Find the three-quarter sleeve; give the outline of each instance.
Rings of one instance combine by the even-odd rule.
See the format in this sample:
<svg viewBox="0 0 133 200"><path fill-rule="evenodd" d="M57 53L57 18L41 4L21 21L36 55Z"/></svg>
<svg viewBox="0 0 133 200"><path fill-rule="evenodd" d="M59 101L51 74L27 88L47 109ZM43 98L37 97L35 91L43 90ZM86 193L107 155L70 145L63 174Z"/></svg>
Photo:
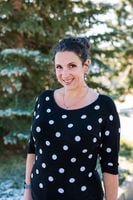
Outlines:
<svg viewBox="0 0 133 200"><path fill-rule="evenodd" d="M32 134L31 132L30 137L28 147L27 153L32 154L32 153L35 154L35 146Z"/></svg>
<svg viewBox="0 0 133 200"><path fill-rule="evenodd" d="M36 100L35 107L32 115L32 119L31 128L30 137L28 145L27 153L33 153L34 155L35 151L35 140L33 136L32 131L33 122L35 118L37 109L38 101L39 101L39 97L37 97Z"/></svg>
<svg viewBox="0 0 133 200"><path fill-rule="evenodd" d="M112 99L108 98L104 105L105 111L105 121L104 126L102 132L102 142L100 148L100 158L101 168L102 172L105 172L113 174L118 174L118 161L120 142L120 122L116 107Z"/></svg>

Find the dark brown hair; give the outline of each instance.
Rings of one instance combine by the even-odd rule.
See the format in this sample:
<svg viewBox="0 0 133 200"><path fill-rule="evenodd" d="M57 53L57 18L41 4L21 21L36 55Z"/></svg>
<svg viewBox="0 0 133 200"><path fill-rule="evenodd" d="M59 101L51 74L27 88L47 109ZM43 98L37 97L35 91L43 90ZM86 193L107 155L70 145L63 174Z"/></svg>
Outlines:
<svg viewBox="0 0 133 200"><path fill-rule="evenodd" d="M84 65L84 62L89 58L90 46L88 39L85 37L67 37L69 38L65 38L58 42L54 48L53 53L53 61L54 61L56 53L60 52L69 51L74 52L81 60Z"/></svg>

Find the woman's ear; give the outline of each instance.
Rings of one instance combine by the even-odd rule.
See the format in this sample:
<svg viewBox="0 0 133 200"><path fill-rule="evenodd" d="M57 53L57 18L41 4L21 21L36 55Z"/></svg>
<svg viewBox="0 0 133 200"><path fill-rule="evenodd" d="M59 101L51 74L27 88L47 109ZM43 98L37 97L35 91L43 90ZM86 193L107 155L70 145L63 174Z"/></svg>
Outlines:
<svg viewBox="0 0 133 200"><path fill-rule="evenodd" d="M87 66L89 66L91 64L91 60L89 59L87 59L84 64Z"/></svg>
<svg viewBox="0 0 133 200"><path fill-rule="evenodd" d="M89 65L91 64L91 60L89 59L87 59L84 64L85 70L85 72L88 72Z"/></svg>

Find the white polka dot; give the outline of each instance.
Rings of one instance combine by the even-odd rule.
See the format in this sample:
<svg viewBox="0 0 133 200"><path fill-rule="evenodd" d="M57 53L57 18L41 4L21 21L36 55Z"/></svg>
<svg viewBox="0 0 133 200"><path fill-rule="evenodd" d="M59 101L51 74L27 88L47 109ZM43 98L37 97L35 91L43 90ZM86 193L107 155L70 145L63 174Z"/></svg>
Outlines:
<svg viewBox="0 0 133 200"><path fill-rule="evenodd" d="M67 117L67 115L62 115L62 119L66 119Z"/></svg>
<svg viewBox="0 0 133 200"><path fill-rule="evenodd" d="M73 163L76 162L76 158L72 157L74 158L72 158L69 160Z"/></svg>
<svg viewBox="0 0 133 200"><path fill-rule="evenodd" d="M100 123L102 123L103 119L101 118L99 118L98 121Z"/></svg>
<svg viewBox="0 0 133 200"><path fill-rule="evenodd" d="M80 136L75 136L75 141L78 142L82 139L81 138Z"/></svg>
<svg viewBox="0 0 133 200"><path fill-rule="evenodd" d="M101 132L99 132L99 137L101 137Z"/></svg>
<svg viewBox="0 0 133 200"><path fill-rule="evenodd" d="M35 158L37 161L38 157L38 156L36 156Z"/></svg>
<svg viewBox="0 0 133 200"><path fill-rule="evenodd" d="M50 146L50 141L46 140L48 141L45 141L46 146Z"/></svg>
<svg viewBox="0 0 133 200"><path fill-rule="evenodd" d="M64 173L65 172L64 168L59 168L59 173Z"/></svg>
<svg viewBox="0 0 133 200"><path fill-rule="evenodd" d="M92 177L92 173L91 171L88 175L89 178Z"/></svg>
<svg viewBox="0 0 133 200"><path fill-rule="evenodd" d="M109 130L106 130L105 133L106 136L109 136L110 132Z"/></svg>
<svg viewBox="0 0 133 200"><path fill-rule="evenodd" d="M36 132L39 132L37 133L41 132L41 128L40 127L36 127Z"/></svg>
<svg viewBox="0 0 133 200"><path fill-rule="evenodd" d="M51 176L49 176L48 179L51 183L52 182L54 181L54 178Z"/></svg>
<svg viewBox="0 0 133 200"><path fill-rule="evenodd" d="M93 155L91 154L89 154L88 157L90 159L92 159Z"/></svg>
<svg viewBox="0 0 133 200"><path fill-rule="evenodd" d="M67 151L69 149L67 145L64 145L63 148L63 150Z"/></svg>
<svg viewBox="0 0 133 200"><path fill-rule="evenodd" d="M41 183L39 183L39 188L43 188L43 184Z"/></svg>
<svg viewBox="0 0 133 200"><path fill-rule="evenodd" d="M99 160L102 160L102 157L100 155Z"/></svg>
<svg viewBox="0 0 133 200"><path fill-rule="evenodd" d="M108 153L112 152L111 151L111 148L107 148L106 151Z"/></svg>
<svg viewBox="0 0 133 200"><path fill-rule="evenodd" d="M119 127L118 132L121 133L121 128L120 129Z"/></svg>
<svg viewBox="0 0 133 200"><path fill-rule="evenodd" d="M70 183L74 183L75 182L75 178L70 178L69 181Z"/></svg>
<svg viewBox="0 0 133 200"><path fill-rule="evenodd" d="M36 140L33 136L34 143Z"/></svg>
<svg viewBox="0 0 133 200"><path fill-rule="evenodd" d="M55 135L58 139L61 135L61 133L60 132L56 132Z"/></svg>
<svg viewBox="0 0 133 200"><path fill-rule="evenodd" d="M97 142L97 138L93 138L93 143L96 143Z"/></svg>
<svg viewBox="0 0 133 200"><path fill-rule="evenodd" d="M47 101L51 100L50 99L48 96L44 99Z"/></svg>
<svg viewBox="0 0 133 200"><path fill-rule="evenodd" d="M43 153L42 149L39 149L39 153L42 154Z"/></svg>
<svg viewBox="0 0 133 200"><path fill-rule="evenodd" d="M37 119L41 116L37 115L36 118Z"/></svg>
<svg viewBox="0 0 133 200"><path fill-rule="evenodd" d="M102 148L103 144L100 144L100 148Z"/></svg>
<svg viewBox="0 0 133 200"><path fill-rule="evenodd" d="M100 108L99 104L98 106L97 104L94 108L95 110L99 110Z"/></svg>
<svg viewBox="0 0 133 200"><path fill-rule="evenodd" d="M81 166L80 169L81 172L85 171L85 166Z"/></svg>
<svg viewBox="0 0 133 200"><path fill-rule="evenodd" d="M64 189L62 188L58 188L58 192L62 194L63 192L64 194Z"/></svg>
<svg viewBox="0 0 133 200"><path fill-rule="evenodd" d="M87 128L88 130L92 130L92 126L90 125L88 125Z"/></svg>
<svg viewBox="0 0 133 200"><path fill-rule="evenodd" d="M51 109L49 108L45 111L48 113L52 112L51 111Z"/></svg>
<svg viewBox="0 0 133 200"><path fill-rule="evenodd" d="M35 101L37 102L38 100L38 96Z"/></svg>
<svg viewBox="0 0 133 200"><path fill-rule="evenodd" d="M36 170L36 174L39 174L39 170L37 168Z"/></svg>
<svg viewBox="0 0 133 200"><path fill-rule="evenodd" d="M35 110L33 114L35 118L36 115L36 111Z"/></svg>
<svg viewBox="0 0 133 200"><path fill-rule="evenodd" d="M52 125L54 124L54 120L49 120L49 124Z"/></svg>
<svg viewBox="0 0 133 200"><path fill-rule="evenodd" d="M71 122L69 125L68 123L68 128L72 128L73 126L73 124Z"/></svg>
<svg viewBox="0 0 133 200"><path fill-rule="evenodd" d="M42 168L46 168L46 164L44 163L42 163Z"/></svg>
<svg viewBox="0 0 133 200"><path fill-rule="evenodd" d="M113 163L110 162L106 165L110 166L113 166Z"/></svg>
<svg viewBox="0 0 133 200"><path fill-rule="evenodd" d="M81 189L81 191L86 191L87 187L86 186L82 186Z"/></svg>
<svg viewBox="0 0 133 200"><path fill-rule="evenodd" d="M83 153L87 153L89 151L87 149L83 149L82 152Z"/></svg>
<svg viewBox="0 0 133 200"><path fill-rule="evenodd" d="M81 119L86 119L87 118L87 114L86 116L85 114L81 116Z"/></svg>
<svg viewBox="0 0 133 200"><path fill-rule="evenodd" d="M39 103L37 106L38 110L40 106L40 105Z"/></svg>
<svg viewBox="0 0 133 200"><path fill-rule="evenodd" d="M56 160L57 159L57 155L55 154L53 154L52 157L53 160Z"/></svg>
<svg viewBox="0 0 133 200"><path fill-rule="evenodd" d="M110 115L109 118L110 121L113 121L113 115Z"/></svg>
<svg viewBox="0 0 133 200"><path fill-rule="evenodd" d="M31 178L33 178L33 172L31 175Z"/></svg>

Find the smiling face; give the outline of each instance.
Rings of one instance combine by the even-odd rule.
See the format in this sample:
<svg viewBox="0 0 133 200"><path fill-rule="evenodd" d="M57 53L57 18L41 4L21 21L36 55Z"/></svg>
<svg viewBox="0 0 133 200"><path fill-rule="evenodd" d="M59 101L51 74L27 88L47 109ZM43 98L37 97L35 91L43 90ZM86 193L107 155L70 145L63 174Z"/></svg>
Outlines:
<svg viewBox="0 0 133 200"><path fill-rule="evenodd" d="M88 68L89 61L88 58L84 65L83 65L81 60L74 52L70 51L65 51L63 52L57 52L55 56L55 67L57 80L67 89L74 89L85 86L84 75L87 72Z"/></svg>

